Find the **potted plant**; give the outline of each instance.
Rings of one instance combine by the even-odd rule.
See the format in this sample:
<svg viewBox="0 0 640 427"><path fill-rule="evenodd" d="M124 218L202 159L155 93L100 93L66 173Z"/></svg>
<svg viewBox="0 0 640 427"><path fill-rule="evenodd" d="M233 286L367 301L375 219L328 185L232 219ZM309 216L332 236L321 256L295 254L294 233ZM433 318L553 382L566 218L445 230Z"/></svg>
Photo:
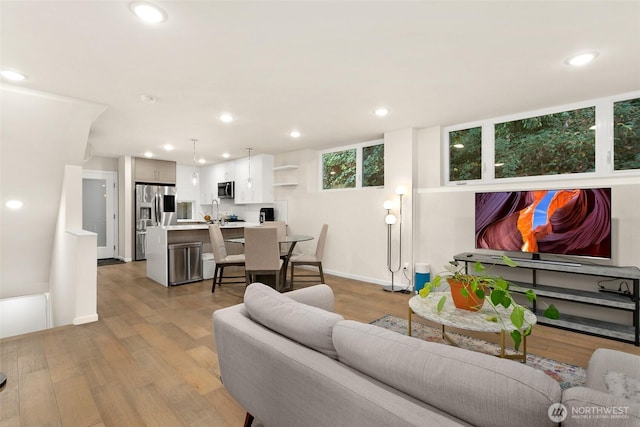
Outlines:
<svg viewBox="0 0 640 427"><path fill-rule="evenodd" d="M488 268L480 262L474 262L474 274L466 273L463 265L454 259L445 267L446 271L437 275L420 290L419 295L423 298L427 297L434 289L440 287L444 278L450 285L452 298L456 307L474 311L479 310L487 298L489 306L493 309L494 314L487 317L487 320L502 323L506 329L503 316L496 308L499 304L505 308L513 307L510 313L511 323L517 328L510 334L514 343L514 348L518 350L523 336L531 335L533 325L525 322L525 312L528 308L517 303L511 296L511 284L503 278L489 275L490 270L497 264L493 264ZM551 303L544 311L543 316L552 319L559 319L559 310ZM533 303L536 299L536 293L531 289L527 289L524 294L529 302ZM516 263L504 254L502 260L504 264L510 267L517 267ZM441 297L437 304L438 313L443 309L446 299L446 295ZM468 307L459 306L464 302L468 303Z"/></svg>

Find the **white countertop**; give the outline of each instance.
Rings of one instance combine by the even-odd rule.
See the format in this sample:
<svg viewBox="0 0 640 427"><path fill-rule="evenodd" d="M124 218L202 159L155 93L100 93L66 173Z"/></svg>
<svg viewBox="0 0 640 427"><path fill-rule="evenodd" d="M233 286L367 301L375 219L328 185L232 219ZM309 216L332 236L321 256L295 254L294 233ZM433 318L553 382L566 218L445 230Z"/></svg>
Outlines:
<svg viewBox="0 0 640 427"><path fill-rule="evenodd" d="M147 227L150 228L155 228L169 231L176 230L204 230L208 229L208 224L204 223L200 224L176 225L167 226L153 227ZM250 222L228 222L221 226L222 229L235 228L251 227L260 226L260 223Z"/></svg>

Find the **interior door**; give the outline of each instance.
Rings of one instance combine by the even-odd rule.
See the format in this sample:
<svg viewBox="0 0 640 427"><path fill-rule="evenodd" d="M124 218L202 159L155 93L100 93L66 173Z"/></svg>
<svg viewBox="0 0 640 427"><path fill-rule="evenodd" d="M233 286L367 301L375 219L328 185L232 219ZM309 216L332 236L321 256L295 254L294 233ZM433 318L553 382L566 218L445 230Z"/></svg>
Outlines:
<svg viewBox="0 0 640 427"><path fill-rule="evenodd" d="M116 172L108 171L83 171L83 229L97 234L97 259L112 258L116 257L116 234L117 230L116 223L117 219L116 214L117 210L116 201Z"/></svg>

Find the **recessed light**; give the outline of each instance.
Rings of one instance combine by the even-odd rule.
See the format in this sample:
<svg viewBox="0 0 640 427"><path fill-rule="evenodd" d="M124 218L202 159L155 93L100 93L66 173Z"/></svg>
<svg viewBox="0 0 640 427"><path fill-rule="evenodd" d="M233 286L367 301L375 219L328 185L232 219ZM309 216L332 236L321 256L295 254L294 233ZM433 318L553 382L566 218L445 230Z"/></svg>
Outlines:
<svg viewBox="0 0 640 427"><path fill-rule="evenodd" d="M219 117L219 118L222 122L229 123L233 121L234 120L234 116L232 114L228 113L222 113Z"/></svg>
<svg viewBox="0 0 640 427"><path fill-rule="evenodd" d="M146 151L144 154L144 156L148 158L153 157L153 153L149 151Z"/></svg>
<svg viewBox="0 0 640 427"><path fill-rule="evenodd" d="M163 147L165 151L170 151L174 150L174 147L170 144L165 144Z"/></svg>
<svg viewBox="0 0 640 427"><path fill-rule="evenodd" d="M14 81L21 81L26 79L26 76L16 71L10 70L2 70L0 73L3 77L9 80Z"/></svg>
<svg viewBox="0 0 640 427"><path fill-rule="evenodd" d="M297 130L293 130L288 134L293 138L299 138L301 135L301 133Z"/></svg>
<svg viewBox="0 0 640 427"><path fill-rule="evenodd" d="M10 209L16 210L22 208L23 204L23 202L19 200L10 200L5 203L5 206L9 208Z"/></svg>
<svg viewBox="0 0 640 427"><path fill-rule="evenodd" d="M207 161L203 158L200 158L198 161L199 164L205 164L206 162Z"/></svg>
<svg viewBox="0 0 640 427"><path fill-rule="evenodd" d="M230 154L226 152L222 154L222 157L225 158L229 158L230 156Z"/></svg>
<svg viewBox="0 0 640 427"><path fill-rule="evenodd" d="M130 7L131 11L139 18L145 22L154 24L163 22L167 20L167 15L164 10L150 3L146 2L131 2Z"/></svg>
<svg viewBox="0 0 640 427"><path fill-rule="evenodd" d="M389 111L387 108L381 107L377 109L374 112L376 116L381 117L386 117L384 116L388 115Z"/></svg>
<svg viewBox="0 0 640 427"><path fill-rule="evenodd" d="M568 64L574 66L584 66L592 61L598 56L598 52L588 52L576 55L569 58L565 61Z"/></svg>

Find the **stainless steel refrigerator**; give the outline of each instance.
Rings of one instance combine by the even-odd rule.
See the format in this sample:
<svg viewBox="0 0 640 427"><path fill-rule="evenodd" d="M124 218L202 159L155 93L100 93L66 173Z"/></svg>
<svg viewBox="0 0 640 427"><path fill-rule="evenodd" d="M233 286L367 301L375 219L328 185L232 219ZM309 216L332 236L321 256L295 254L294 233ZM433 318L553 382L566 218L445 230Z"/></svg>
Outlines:
<svg viewBox="0 0 640 427"><path fill-rule="evenodd" d="M176 201L176 186L163 185L136 184L135 193L135 260L142 260L146 259L146 228L152 226L164 226L177 224Z"/></svg>

